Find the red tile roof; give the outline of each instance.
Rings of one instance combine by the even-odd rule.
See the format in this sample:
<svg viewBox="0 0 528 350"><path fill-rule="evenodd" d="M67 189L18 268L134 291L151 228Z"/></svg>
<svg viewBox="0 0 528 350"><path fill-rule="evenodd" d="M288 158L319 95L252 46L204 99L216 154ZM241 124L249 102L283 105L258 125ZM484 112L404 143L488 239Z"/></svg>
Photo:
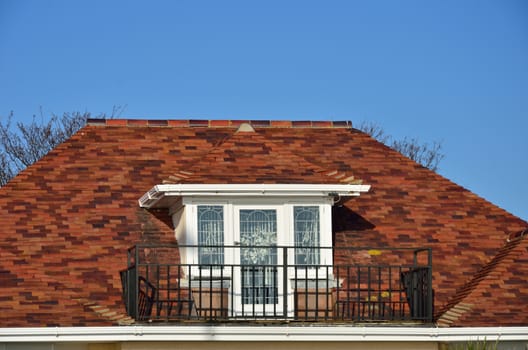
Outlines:
<svg viewBox="0 0 528 350"><path fill-rule="evenodd" d="M254 131L249 132L237 132L225 139L188 168L170 177L164 181L170 183L220 184L236 183L240 184L259 183L272 183L295 184L302 183L321 184L354 183L361 182L351 175L332 169L327 169L306 160L286 147L268 139Z"/></svg>
<svg viewBox="0 0 528 350"><path fill-rule="evenodd" d="M511 238L528 227L527 223L435 173L426 169L351 127L349 122L153 120L90 120L89 124L38 162L24 171L0 190L0 319L0 326L103 325L126 323L118 271L126 265L126 249L138 242L168 242L174 239L172 223L166 210L145 210L138 207L137 200L153 186L184 172L190 173L190 181L179 176L180 182L195 181L200 183L253 182L282 183L286 182L331 183L353 176L372 186L370 192L346 202L343 207L336 208L335 242L345 246L430 246L433 250L435 305L440 321L449 326L528 325L527 242L525 237ZM255 129L254 133L235 133L242 122L248 122ZM333 179L329 176L334 170L345 176Z"/></svg>
<svg viewBox="0 0 528 350"><path fill-rule="evenodd" d="M494 257L486 264L465 284L459 288L451 300L438 311L438 324L442 326L463 325L477 319L484 324L496 324L499 316L505 314L515 314L521 311L519 305L528 305L528 286L525 276L528 276L528 240L524 238L528 230L523 230L516 235L512 235Z"/></svg>

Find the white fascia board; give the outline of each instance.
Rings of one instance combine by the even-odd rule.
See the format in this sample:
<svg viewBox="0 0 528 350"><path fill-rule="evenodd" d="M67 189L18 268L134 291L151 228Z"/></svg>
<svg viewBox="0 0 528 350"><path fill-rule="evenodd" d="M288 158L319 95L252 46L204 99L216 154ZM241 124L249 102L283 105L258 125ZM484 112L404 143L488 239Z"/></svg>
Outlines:
<svg viewBox="0 0 528 350"><path fill-rule="evenodd" d="M264 327L248 326L145 326L133 325L135 326L105 327L71 327L27 328L0 328L0 342L107 342L168 341L315 341L386 342L402 341L409 342L442 342L479 341L528 341L528 327L484 327L474 328L470 327L456 328L412 327L387 326L383 327L371 326L270 326Z"/></svg>
<svg viewBox="0 0 528 350"><path fill-rule="evenodd" d="M139 206L149 208L154 206L162 199L168 197L181 197L186 196L190 197L233 196L242 196L259 197L263 196L272 197L300 197L357 196L370 190L370 185L348 184L164 184L160 185L156 185L139 199Z"/></svg>

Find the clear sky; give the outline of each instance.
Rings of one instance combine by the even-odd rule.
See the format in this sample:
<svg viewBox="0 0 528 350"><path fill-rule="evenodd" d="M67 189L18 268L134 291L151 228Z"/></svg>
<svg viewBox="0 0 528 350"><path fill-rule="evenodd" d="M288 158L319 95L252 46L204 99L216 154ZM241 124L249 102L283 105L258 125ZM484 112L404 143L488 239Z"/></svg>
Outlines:
<svg viewBox="0 0 528 350"><path fill-rule="evenodd" d="M3 121L12 110L17 120L28 120L42 108L44 114L82 111L110 113L115 105L126 106L121 118L292 119L375 121L396 137L413 136L423 141L442 141L445 158L440 165L441 174L524 219L528 216L528 0L403 1L272 1L116 1L0 0L0 117Z"/></svg>

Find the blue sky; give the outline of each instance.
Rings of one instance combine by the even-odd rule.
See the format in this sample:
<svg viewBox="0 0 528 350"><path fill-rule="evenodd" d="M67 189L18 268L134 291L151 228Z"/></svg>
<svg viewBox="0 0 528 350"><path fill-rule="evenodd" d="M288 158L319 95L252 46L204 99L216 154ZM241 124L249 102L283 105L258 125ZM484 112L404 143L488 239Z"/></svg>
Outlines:
<svg viewBox="0 0 528 350"><path fill-rule="evenodd" d="M425 142L442 141L445 158L440 165L441 174L522 218L528 219L528 2L523 0L407 1L206 1L53 1L0 0L0 117L3 121L12 110L17 120L28 120L42 108L45 114L73 111L111 112L114 105L127 106L121 116L126 118L291 119L374 121L395 137L414 136Z"/></svg>

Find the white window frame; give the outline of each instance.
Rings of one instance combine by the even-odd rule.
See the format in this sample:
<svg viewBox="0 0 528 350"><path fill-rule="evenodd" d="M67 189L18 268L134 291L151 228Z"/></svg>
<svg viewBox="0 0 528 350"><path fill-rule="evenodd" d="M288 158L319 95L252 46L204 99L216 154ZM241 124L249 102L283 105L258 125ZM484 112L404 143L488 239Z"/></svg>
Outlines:
<svg viewBox="0 0 528 350"><path fill-rule="evenodd" d="M211 278L223 278L222 285L228 285L231 289L229 296L229 303L234 309L230 311L239 317L260 315L265 317L268 312L276 316L283 313L283 307L286 297L288 307L287 314L283 317L291 317L295 311L293 289L299 282L302 286L303 281L326 280L333 278L332 268L321 267L295 270L295 248L288 248L288 268L286 272L280 267L283 262L282 249L278 249L277 263L279 267L278 286L278 304L256 305L249 310L242 306L241 290L240 250L235 248L224 249L224 269L200 269L198 251L198 207L203 205L222 206L224 211L224 246L236 247L240 241L239 213L240 209L276 209L277 221L277 246L288 247L295 247L294 218L294 207L301 206L317 206L319 210L320 229L319 236L319 245L328 249L320 249L320 266L333 266L332 231L332 214L333 197L307 197L293 199L286 197L277 198L233 197L228 198L208 197L183 197L179 207L173 211L174 219L179 218L181 225L175 222L178 243L182 245L191 245L197 247L180 249L182 263L192 264L190 281L198 279L207 280ZM287 295L284 295L283 282L284 273L286 273L286 287Z"/></svg>
<svg viewBox="0 0 528 350"><path fill-rule="evenodd" d="M294 213L294 207L303 206L310 207L317 206L319 209L319 247L326 248L320 250L319 263L319 269L309 268L306 270L302 269L297 269L297 275L295 275L295 271L290 271L288 278L292 279L296 277L299 279L313 279L317 277L320 279L327 278L327 270L329 275L332 275L333 257L332 234L332 219L331 214L332 210L332 206L331 202L327 203L307 203L303 201L295 201L284 204L288 212L289 236L289 246L295 246ZM295 250L293 247L292 252L288 252L288 264L291 266L295 265ZM326 270L325 266L330 266L330 268ZM307 270L308 275L304 275Z"/></svg>
<svg viewBox="0 0 528 350"><path fill-rule="evenodd" d="M188 246L179 250L182 258L182 262L187 265L191 265L191 278L196 278L201 277L204 279L211 277L223 277L227 279L231 278L231 269L227 266L233 263L229 260L226 251L231 249L224 249L224 269L200 269L199 263L198 234L198 206L223 206L224 228L224 246L229 246L232 241L232 235L231 224L232 216L229 207L229 203L225 200L213 199L205 200L190 200L183 198L182 203L185 208L185 234L181 236L185 239L182 241L177 237L179 245ZM183 270L187 271L188 267Z"/></svg>
<svg viewBox="0 0 528 350"><path fill-rule="evenodd" d="M232 278L234 293L233 311L235 315L252 317L256 315L265 316L267 314L276 316L282 314L284 302L283 289L283 274L286 272L280 267L283 265L281 249L277 248L277 264L278 268L277 273L278 304L257 304L244 308L242 304L242 283L240 249L227 249L232 251L231 259L236 266L238 272ZM235 246L240 246L240 210L276 210L277 237L276 246L285 246L285 231L287 227L285 224L285 210L284 205L273 203L260 203L256 204L255 201L237 201L237 203L233 203L232 208L233 212L233 242ZM288 285L287 290L291 290ZM288 303L293 302L288 299Z"/></svg>
<svg viewBox="0 0 528 350"><path fill-rule="evenodd" d="M220 199L216 197L206 198L187 198L183 197L182 204L186 208L184 213L185 219L185 233L176 238L181 245L198 246L198 228L197 207L202 205L223 206L224 210L224 246L236 246L238 241L234 233L238 230L237 211L241 208L259 209L272 208L277 210L277 246L295 246L294 227L294 206L319 206L319 218L320 222L319 245L326 248L320 250L320 266L333 266L332 251L332 221L331 212L333 203L332 198L318 197L293 200L286 198L228 198ZM198 248L187 248L181 251L183 262L187 264L199 265ZM326 268L322 267L316 273L316 269L308 269L308 277L299 269L297 273L297 278L326 278ZM236 264L234 248L224 249L224 265ZM222 271L218 269L212 269L213 276L218 277L223 276L227 278L231 278L231 269L227 267ZM211 274L205 270L199 271L196 265L192 270L193 276L201 276L205 278ZM292 267L295 263L295 249L291 248L288 252L288 265ZM292 268L288 273L288 278L295 278L295 272ZM328 269L329 275L332 269Z"/></svg>

